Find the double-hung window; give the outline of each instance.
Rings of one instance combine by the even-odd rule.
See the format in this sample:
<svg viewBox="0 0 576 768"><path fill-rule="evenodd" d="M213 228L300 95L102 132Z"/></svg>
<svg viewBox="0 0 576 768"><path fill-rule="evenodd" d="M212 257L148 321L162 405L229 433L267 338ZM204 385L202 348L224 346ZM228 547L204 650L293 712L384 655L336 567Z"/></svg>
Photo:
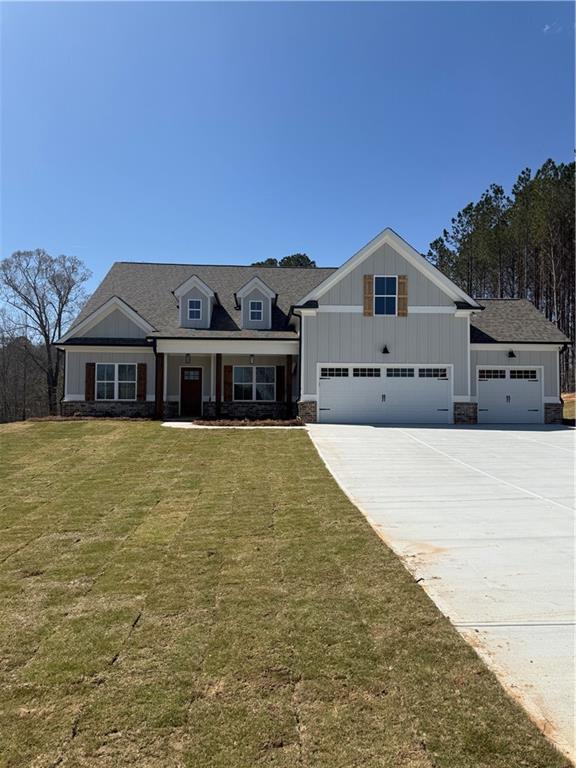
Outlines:
<svg viewBox="0 0 576 768"><path fill-rule="evenodd" d="M189 299L188 304L188 320L200 320L202 317L202 299Z"/></svg>
<svg viewBox="0 0 576 768"><path fill-rule="evenodd" d="M235 366L233 378L233 396L235 401L275 401L276 370L274 366Z"/></svg>
<svg viewBox="0 0 576 768"><path fill-rule="evenodd" d="M374 276L374 315L397 315L397 276Z"/></svg>
<svg viewBox="0 0 576 768"><path fill-rule="evenodd" d="M249 303L249 317L250 321L258 322L263 320L263 302L260 300L251 300Z"/></svg>
<svg viewBox="0 0 576 768"><path fill-rule="evenodd" d="M96 400L136 400L136 364L120 364L98 363L96 366Z"/></svg>

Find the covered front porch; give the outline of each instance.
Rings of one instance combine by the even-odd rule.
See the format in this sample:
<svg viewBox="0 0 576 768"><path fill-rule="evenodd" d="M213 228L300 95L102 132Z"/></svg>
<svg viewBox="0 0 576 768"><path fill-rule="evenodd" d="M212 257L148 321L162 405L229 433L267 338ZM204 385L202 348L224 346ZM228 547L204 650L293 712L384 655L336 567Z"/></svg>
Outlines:
<svg viewBox="0 0 576 768"><path fill-rule="evenodd" d="M227 342L217 345L213 341L211 350L203 349L207 342L167 341L157 343L155 407L157 418L216 419L285 419L294 416L297 387L297 343L284 341L250 343L241 341Z"/></svg>

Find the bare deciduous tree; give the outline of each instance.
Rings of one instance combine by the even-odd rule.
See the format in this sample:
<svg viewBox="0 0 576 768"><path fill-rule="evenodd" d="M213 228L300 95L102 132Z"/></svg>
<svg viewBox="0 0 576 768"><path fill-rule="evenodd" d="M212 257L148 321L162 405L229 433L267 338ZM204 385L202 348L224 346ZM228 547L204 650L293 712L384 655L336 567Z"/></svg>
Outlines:
<svg viewBox="0 0 576 768"><path fill-rule="evenodd" d="M54 258L41 249L32 251L18 251L0 262L0 287L1 295L7 305L17 311L24 319L20 334L31 342L27 350L34 362L45 374L48 405L50 414L57 414L57 390L60 373L60 358L53 344L62 334L63 329L78 311L84 300L84 284L91 275L81 260L76 257L61 255Z"/></svg>

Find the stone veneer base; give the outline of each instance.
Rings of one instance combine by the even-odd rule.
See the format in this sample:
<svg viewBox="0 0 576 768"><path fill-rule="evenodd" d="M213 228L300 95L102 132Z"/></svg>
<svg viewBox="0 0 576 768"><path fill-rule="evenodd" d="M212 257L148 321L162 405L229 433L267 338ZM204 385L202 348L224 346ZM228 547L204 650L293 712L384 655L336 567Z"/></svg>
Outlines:
<svg viewBox="0 0 576 768"><path fill-rule="evenodd" d="M457 402L453 404L453 418L455 424L476 424L478 421L478 407L476 403L462 402Z"/></svg>
<svg viewBox="0 0 576 768"><path fill-rule="evenodd" d="M298 404L298 415L303 423L317 423L317 401L299 401Z"/></svg>
<svg viewBox="0 0 576 768"><path fill-rule="evenodd" d="M547 424L563 424L563 403L544 403L544 422Z"/></svg>
<svg viewBox="0 0 576 768"><path fill-rule="evenodd" d="M144 401L126 401L122 402L102 401L61 401L61 415L65 417L84 416L122 417L141 418L151 418L154 416L155 406L154 402Z"/></svg>

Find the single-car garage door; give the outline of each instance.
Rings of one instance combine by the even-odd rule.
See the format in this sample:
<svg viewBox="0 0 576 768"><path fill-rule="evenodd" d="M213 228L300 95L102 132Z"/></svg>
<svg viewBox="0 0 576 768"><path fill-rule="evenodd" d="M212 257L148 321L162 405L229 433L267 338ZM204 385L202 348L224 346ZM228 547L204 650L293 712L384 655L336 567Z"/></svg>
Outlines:
<svg viewBox="0 0 576 768"><path fill-rule="evenodd" d="M538 367L532 368L508 367L480 367L477 372L478 416L479 423L543 423L543 394L542 369Z"/></svg>
<svg viewBox="0 0 576 768"><path fill-rule="evenodd" d="M398 364L393 366L325 364L320 367L318 387L319 399L319 421L325 423L435 423L444 424L452 422L452 402L451 365L423 366Z"/></svg>

